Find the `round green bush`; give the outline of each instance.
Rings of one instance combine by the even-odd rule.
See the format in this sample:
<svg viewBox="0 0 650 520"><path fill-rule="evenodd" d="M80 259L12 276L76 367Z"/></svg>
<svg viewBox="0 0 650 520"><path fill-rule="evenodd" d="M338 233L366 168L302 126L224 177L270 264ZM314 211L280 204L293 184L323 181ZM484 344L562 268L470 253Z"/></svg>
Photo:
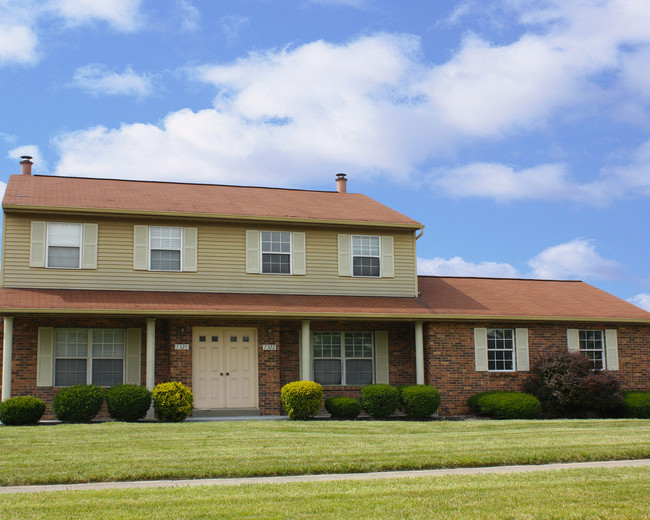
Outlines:
<svg viewBox="0 0 650 520"><path fill-rule="evenodd" d="M186 386L179 382L160 383L152 390L152 397L157 418L161 422L180 422L186 419L192 413L193 407L193 395L190 389Z"/></svg>
<svg viewBox="0 0 650 520"><path fill-rule="evenodd" d="M132 422L137 421L145 417L151 405L152 401L151 393L146 387L130 384L122 384L111 387L106 390L106 399L109 416L117 421Z"/></svg>
<svg viewBox="0 0 650 520"><path fill-rule="evenodd" d="M499 392L493 391L485 391L487 392L482 392L474 394L467 399L467 403L471 411L475 414L479 414L480 412L479 400L484 396Z"/></svg>
<svg viewBox="0 0 650 520"><path fill-rule="evenodd" d="M478 399L479 414L498 419L538 419L541 415L542 410L540 401L532 395L519 392L494 392L484 395Z"/></svg>
<svg viewBox="0 0 650 520"><path fill-rule="evenodd" d="M41 400L33 396L17 396L0 403L0 422L8 426L14 426L37 424L41 418L45 411L45 403Z"/></svg>
<svg viewBox="0 0 650 520"><path fill-rule="evenodd" d="M363 387L361 391L361 404L363 409L373 418L386 418L391 416L395 411L399 403L399 390L387 384L374 384Z"/></svg>
<svg viewBox="0 0 650 520"><path fill-rule="evenodd" d="M340 419L356 419L359 415L361 411L361 404L355 399L347 397L332 397L325 400L325 409L330 413L333 418Z"/></svg>
<svg viewBox="0 0 650 520"><path fill-rule="evenodd" d="M87 385L81 384L68 387L61 388L53 398L52 407L54 413L59 421L71 423L86 423L91 421L99 412L104 400L104 392L102 388L96 385Z"/></svg>
<svg viewBox="0 0 650 520"><path fill-rule="evenodd" d="M288 416L294 420L304 420L315 416L319 411L321 406L323 394L323 390L321 385L312 381L296 381L284 385L281 390L281 402Z"/></svg>
<svg viewBox="0 0 650 520"><path fill-rule="evenodd" d="M440 393L434 387L427 385L410 385L401 388L400 395L401 407L407 417L422 419L427 418L434 414L438 409L440 405L441 399Z"/></svg>
<svg viewBox="0 0 650 520"><path fill-rule="evenodd" d="M650 418L650 391L624 391L623 394L622 410L625 417L636 418Z"/></svg>

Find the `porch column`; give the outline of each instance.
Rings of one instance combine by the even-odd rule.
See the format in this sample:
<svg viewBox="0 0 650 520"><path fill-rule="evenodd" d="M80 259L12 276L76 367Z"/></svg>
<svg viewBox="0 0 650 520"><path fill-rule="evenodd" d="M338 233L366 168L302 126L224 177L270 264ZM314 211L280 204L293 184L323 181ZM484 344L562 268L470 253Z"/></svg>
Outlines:
<svg viewBox="0 0 650 520"><path fill-rule="evenodd" d="M312 380L311 369L311 341L310 320L303 320L302 323L301 338L300 373L301 380Z"/></svg>
<svg viewBox="0 0 650 520"><path fill-rule="evenodd" d="M148 318L147 321L146 348L146 386L151 392L155 385L155 318Z"/></svg>
<svg viewBox="0 0 650 520"><path fill-rule="evenodd" d="M423 322L415 322L415 348L416 380L416 384L425 384L424 355L423 326Z"/></svg>
<svg viewBox="0 0 650 520"><path fill-rule="evenodd" d="M3 358L2 386L1 393L1 401L5 401L11 397L12 369L13 330L13 316L4 316Z"/></svg>

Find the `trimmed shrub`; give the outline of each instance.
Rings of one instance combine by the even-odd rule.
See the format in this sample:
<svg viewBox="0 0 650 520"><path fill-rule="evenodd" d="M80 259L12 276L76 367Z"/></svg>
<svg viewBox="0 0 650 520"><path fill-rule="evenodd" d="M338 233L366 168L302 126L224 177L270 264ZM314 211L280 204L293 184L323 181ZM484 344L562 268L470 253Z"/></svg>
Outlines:
<svg viewBox="0 0 650 520"><path fill-rule="evenodd" d="M497 391L488 391L484 392L477 393L471 396L467 399L467 403L471 411L475 414L479 415L480 411L479 400L484 396L492 394L497 393Z"/></svg>
<svg viewBox="0 0 650 520"><path fill-rule="evenodd" d="M0 402L0 422L8 426L32 425L38 423L45 411L45 403L41 400L33 396L18 396L10 398L3 402Z"/></svg>
<svg viewBox="0 0 650 520"><path fill-rule="evenodd" d="M361 394L361 404L363 409L373 418L386 418L391 416L395 411L399 403L399 391L395 388L387 384L373 384L362 387Z"/></svg>
<svg viewBox="0 0 650 520"><path fill-rule="evenodd" d="M407 417L421 419L428 418L438 410L441 400L440 392L432 386L426 385L409 385L401 388L400 393L400 399L401 407Z"/></svg>
<svg viewBox="0 0 650 520"><path fill-rule="evenodd" d="M578 417L587 415L591 413L610 414L620 405L622 398L618 379L611 373L604 371L594 371L591 362L583 355L577 352L566 352L553 357L542 360L533 369L533 375L525 384L526 391L536 396L540 401L545 414L556 417Z"/></svg>
<svg viewBox="0 0 650 520"><path fill-rule="evenodd" d="M356 399L345 397L332 397L325 400L325 409L330 413L333 418L340 419L356 419L359 415L361 411L361 404Z"/></svg>
<svg viewBox="0 0 650 520"><path fill-rule="evenodd" d="M137 421L145 417L148 411L151 406L152 400L151 392L145 387L131 384L116 385L106 390L106 398L107 406L110 417L118 421L131 422Z"/></svg>
<svg viewBox="0 0 650 520"><path fill-rule="evenodd" d="M320 411L323 394L323 389L321 385L312 381L296 381L284 385L281 390L281 402L288 416L294 420L305 420L313 417Z"/></svg>
<svg viewBox="0 0 650 520"><path fill-rule="evenodd" d="M540 401L535 397L529 394L518 392L491 392L483 395L477 399L477 403L480 415L491 417L498 419L538 419L541 415L542 409Z"/></svg>
<svg viewBox="0 0 650 520"><path fill-rule="evenodd" d="M636 418L650 418L650 391L623 391L622 412L625 417Z"/></svg>
<svg viewBox="0 0 650 520"><path fill-rule="evenodd" d="M190 389L186 386L179 382L160 383L152 390L152 397L157 418L161 422L180 422L186 419L192 413L193 407L193 395Z"/></svg>
<svg viewBox="0 0 650 520"><path fill-rule="evenodd" d="M53 398L52 407L54 413L59 421L71 423L86 423L91 421L99 412L104 400L104 392L102 388L96 385L90 385L80 384L72 386L61 388Z"/></svg>

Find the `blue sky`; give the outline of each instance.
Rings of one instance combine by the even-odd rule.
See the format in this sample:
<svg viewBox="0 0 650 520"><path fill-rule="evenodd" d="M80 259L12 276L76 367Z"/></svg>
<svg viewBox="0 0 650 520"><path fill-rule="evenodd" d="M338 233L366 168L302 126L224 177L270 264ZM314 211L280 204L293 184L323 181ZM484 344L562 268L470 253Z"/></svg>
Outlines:
<svg viewBox="0 0 650 520"><path fill-rule="evenodd" d="M248 0L0 0L0 182L19 171L18 156L34 155L34 173L324 189L333 189L336 172L349 174L348 191L362 192L426 224L425 233L418 242L419 274L581 279L650 310L650 250L648 232L650 182L650 3L645 0L540 1Z"/></svg>

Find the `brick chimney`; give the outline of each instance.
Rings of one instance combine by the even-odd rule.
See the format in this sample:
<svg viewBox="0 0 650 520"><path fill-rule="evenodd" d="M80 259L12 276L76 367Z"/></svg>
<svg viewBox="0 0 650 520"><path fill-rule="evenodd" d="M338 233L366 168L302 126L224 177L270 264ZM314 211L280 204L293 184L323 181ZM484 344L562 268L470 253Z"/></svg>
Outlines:
<svg viewBox="0 0 650 520"><path fill-rule="evenodd" d="M346 182L347 184L346 174L342 173L338 173L337 176L336 180L337 190L338 193L346 193Z"/></svg>
<svg viewBox="0 0 650 520"><path fill-rule="evenodd" d="M21 175L28 175L28 176L32 175L32 166L33 164L31 160L33 158L30 156L24 155L26 156L21 156L21 162L20 160L21 170Z"/></svg>

